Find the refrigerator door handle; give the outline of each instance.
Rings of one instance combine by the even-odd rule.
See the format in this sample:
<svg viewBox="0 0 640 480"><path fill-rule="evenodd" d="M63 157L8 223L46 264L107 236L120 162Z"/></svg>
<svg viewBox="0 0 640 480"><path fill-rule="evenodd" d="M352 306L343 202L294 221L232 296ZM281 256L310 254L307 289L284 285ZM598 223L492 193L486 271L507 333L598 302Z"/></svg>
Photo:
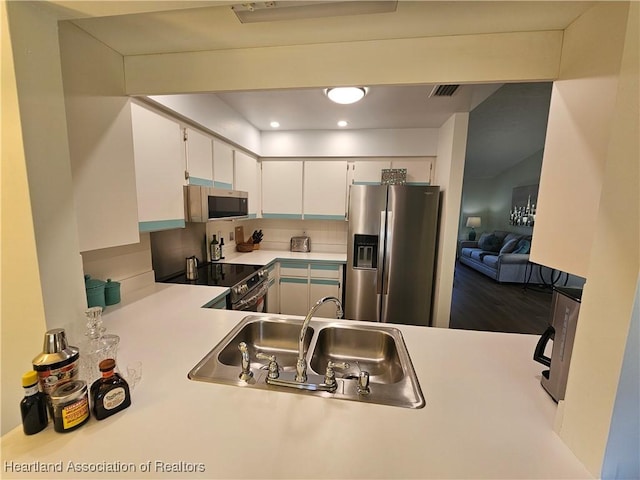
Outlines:
<svg viewBox="0 0 640 480"><path fill-rule="evenodd" d="M386 235L386 212L381 210L380 215L380 223L378 243L378 256L376 274L376 293L381 296L382 292L383 280L384 256Z"/></svg>
<svg viewBox="0 0 640 480"><path fill-rule="evenodd" d="M390 271L391 255L388 253L392 251L392 244L394 236L393 221L393 212L388 210L387 215L387 225L385 237L385 244L384 251L385 249L384 260L384 273L383 280L384 286L383 291L383 295L388 295L389 287L389 279Z"/></svg>

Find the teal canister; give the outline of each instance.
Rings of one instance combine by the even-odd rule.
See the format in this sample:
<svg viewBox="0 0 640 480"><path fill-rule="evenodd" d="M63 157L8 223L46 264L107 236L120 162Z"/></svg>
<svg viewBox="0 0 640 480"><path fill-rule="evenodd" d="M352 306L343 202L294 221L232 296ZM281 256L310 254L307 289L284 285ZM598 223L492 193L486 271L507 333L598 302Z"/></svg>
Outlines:
<svg viewBox="0 0 640 480"><path fill-rule="evenodd" d="M105 286L106 282L96 279L92 279L89 275L85 275L85 287L87 299L88 307L93 307L97 306L106 307L105 290Z"/></svg>
<svg viewBox="0 0 640 480"><path fill-rule="evenodd" d="M113 281L108 278L104 288L105 299L106 305L114 305L120 303L121 299L120 292L120 282Z"/></svg>

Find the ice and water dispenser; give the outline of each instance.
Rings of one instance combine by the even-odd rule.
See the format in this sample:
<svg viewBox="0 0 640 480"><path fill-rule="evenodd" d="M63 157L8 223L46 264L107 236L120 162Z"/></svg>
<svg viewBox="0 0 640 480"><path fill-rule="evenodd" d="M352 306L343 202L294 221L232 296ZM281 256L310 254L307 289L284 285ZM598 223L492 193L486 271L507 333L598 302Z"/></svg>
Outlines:
<svg viewBox="0 0 640 480"><path fill-rule="evenodd" d="M378 247L378 243L379 237L376 235L372 235L354 234L354 249L353 268L372 269L377 269Z"/></svg>

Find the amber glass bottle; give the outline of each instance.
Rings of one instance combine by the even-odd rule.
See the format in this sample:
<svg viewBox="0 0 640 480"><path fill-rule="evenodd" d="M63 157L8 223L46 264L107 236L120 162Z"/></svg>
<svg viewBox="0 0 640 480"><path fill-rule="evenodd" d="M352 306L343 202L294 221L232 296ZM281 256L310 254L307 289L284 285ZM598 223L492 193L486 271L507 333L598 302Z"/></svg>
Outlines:
<svg viewBox="0 0 640 480"><path fill-rule="evenodd" d="M92 408L96 419L101 420L110 416L130 406L131 404L130 392L128 384L119 374L114 371L116 365L115 360L110 358L104 360L99 363L99 368L103 376L92 384L90 391L92 400Z"/></svg>

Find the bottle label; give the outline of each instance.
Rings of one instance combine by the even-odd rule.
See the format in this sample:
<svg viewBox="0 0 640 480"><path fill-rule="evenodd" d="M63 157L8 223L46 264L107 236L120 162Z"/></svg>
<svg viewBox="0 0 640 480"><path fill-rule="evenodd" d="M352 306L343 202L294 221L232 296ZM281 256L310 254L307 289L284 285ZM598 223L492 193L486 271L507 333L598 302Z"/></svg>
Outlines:
<svg viewBox="0 0 640 480"><path fill-rule="evenodd" d="M117 387L110 391L104 396L103 403L105 410L111 410L119 406L124 402L126 398L126 393L123 387Z"/></svg>
<svg viewBox="0 0 640 480"><path fill-rule="evenodd" d="M39 392L39 388L37 383L31 386L25 387L24 386L24 390L25 396L31 396Z"/></svg>
<svg viewBox="0 0 640 480"><path fill-rule="evenodd" d="M63 407L61 413L63 424L63 428L66 430L84 422L89 415L89 407L88 398L86 395L78 401Z"/></svg>

